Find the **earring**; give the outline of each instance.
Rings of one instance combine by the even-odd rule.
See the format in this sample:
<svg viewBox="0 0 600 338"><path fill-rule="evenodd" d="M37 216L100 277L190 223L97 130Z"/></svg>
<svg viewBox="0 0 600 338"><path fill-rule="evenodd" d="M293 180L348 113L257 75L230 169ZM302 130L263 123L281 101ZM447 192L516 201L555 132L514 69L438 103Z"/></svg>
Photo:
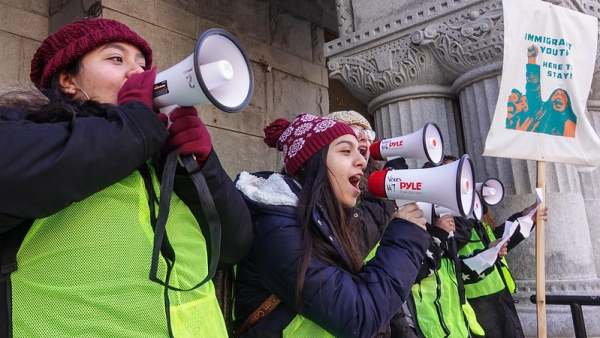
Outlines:
<svg viewBox="0 0 600 338"><path fill-rule="evenodd" d="M76 87L75 90L76 91L80 91L86 96L87 100L90 100L90 98L88 94L82 89Z"/></svg>

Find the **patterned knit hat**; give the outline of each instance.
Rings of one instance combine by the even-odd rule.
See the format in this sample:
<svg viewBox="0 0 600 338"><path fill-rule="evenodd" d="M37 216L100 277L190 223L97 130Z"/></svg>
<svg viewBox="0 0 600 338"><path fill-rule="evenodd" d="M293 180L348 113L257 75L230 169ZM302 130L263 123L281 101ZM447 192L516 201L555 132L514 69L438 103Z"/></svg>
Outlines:
<svg viewBox="0 0 600 338"><path fill-rule="evenodd" d="M270 147L283 151L285 169L288 175L293 176L300 167L312 156L324 147L340 136L348 134L355 136L355 132L346 124L332 119L306 114L300 114L290 123L286 118L281 118L277 119L268 126L264 128L265 137L264 142Z"/></svg>
<svg viewBox="0 0 600 338"><path fill-rule="evenodd" d="M77 21L61 28L53 34L45 39L37 50L31 62L30 78L37 88L49 88L52 76L74 60L98 47L111 42L125 42L136 46L144 55L146 62L145 68L150 70L152 62L152 50L148 43L125 25L115 20L100 18L94 18Z"/></svg>
<svg viewBox="0 0 600 338"><path fill-rule="evenodd" d="M337 111L330 114L326 117L340 121L341 121L349 125L358 125L362 127L366 130L372 130L371 126L367 119L359 113L350 109L349 111Z"/></svg>

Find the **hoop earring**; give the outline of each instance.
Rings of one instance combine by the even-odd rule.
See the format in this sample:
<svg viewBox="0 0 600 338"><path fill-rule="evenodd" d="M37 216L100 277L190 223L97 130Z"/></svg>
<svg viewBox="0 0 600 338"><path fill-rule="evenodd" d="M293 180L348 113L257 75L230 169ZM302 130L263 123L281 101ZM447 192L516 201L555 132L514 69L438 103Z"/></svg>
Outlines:
<svg viewBox="0 0 600 338"><path fill-rule="evenodd" d="M90 98L88 94L82 89L76 87L76 89L75 87L76 91L80 91L86 96L87 100L90 100Z"/></svg>

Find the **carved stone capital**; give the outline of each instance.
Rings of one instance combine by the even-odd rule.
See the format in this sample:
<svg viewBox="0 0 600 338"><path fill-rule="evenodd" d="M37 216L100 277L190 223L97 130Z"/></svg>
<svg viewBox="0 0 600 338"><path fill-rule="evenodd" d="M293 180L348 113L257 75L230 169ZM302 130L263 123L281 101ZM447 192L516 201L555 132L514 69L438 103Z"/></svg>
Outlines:
<svg viewBox="0 0 600 338"><path fill-rule="evenodd" d="M503 56L503 13L501 2L493 1L472 7L458 15L442 18L422 29L415 31L412 35L412 43L428 48L439 65L445 72L447 78L453 79L475 68L502 60Z"/></svg>
<svg viewBox="0 0 600 338"><path fill-rule="evenodd" d="M367 52L352 56L335 58L329 61L328 66L331 78L341 80L360 99L367 102L384 93L405 87L413 82L423 71L427 58L425 54L421 49L410 46L409 37L404 37L389 44L372 49Z"/></svg>
<svg viewBox="0 0 600 338"><path fill-rule="evenodd" d="M451 85L456 78L470 70L502 59L503 49L503 28L501 0L461 4L453 3L452 11L444 11L442 5L434 11L427 9L428 14L418 18L408 13L405 18L360 32L353 32L329 43L325 47L325 54L329 59L328 67L330 77L341 81L360 99L366 102L387 92L417 85ZM344 4L344 0L337 0L340 6Z"/></svg>

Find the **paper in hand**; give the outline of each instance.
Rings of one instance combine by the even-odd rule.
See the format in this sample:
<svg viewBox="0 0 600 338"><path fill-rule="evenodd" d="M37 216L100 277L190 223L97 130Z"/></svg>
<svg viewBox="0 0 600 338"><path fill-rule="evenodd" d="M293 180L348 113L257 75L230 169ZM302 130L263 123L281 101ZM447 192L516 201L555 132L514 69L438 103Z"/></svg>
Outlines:
<svg viewBox="0 0 600 338"><path fill-rule="evenodd" d="M479 274L493 265L498 257L499 249L498 247L494 247L486 250L474 256L469 258L463 259L463 261L471 270L475 271Z"/></svg>

